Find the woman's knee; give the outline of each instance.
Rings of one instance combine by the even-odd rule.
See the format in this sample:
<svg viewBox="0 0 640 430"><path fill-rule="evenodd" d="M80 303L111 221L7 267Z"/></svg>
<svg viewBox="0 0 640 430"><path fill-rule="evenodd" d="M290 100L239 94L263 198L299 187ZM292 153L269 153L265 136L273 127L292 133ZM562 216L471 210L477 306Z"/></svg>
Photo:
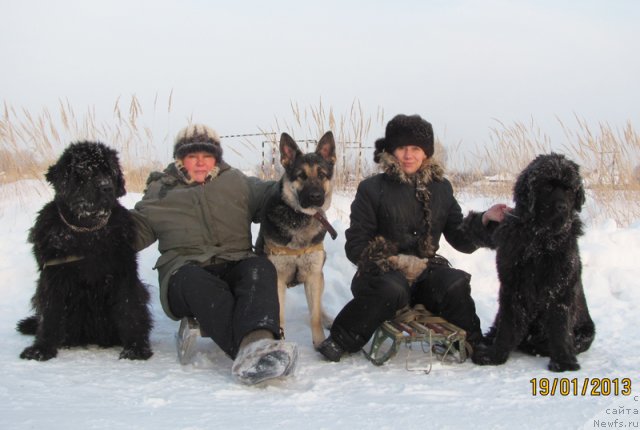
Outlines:
<svg viewBox="0 0 640 430"><path fill-rule="evenodd" d="M443 286L445 290L445 296L447 299L454 300L463 299L471 296L471 287L470 285L471 275L465 272L460 270L456 270L450 277L448 283Z"/></svg>
<svg viewBox="0 0 640 430"><path fill-rule="evenodd" d="M240 263L240 268L245 275L249 273L253 280L262 281L266 283L276 283L277 279L277 272L272 262L266 256L257 256L255 257L251 257L244 260Z"/></svg>
<svg viewBox="0 0 640 430"><path fill-rule="evenodd" d="M392 272L388 272L380 276L376 276L370 277L368 284L368 294L375 295L385 302L394 304L399 308L408 304L410 299L410 287L405 277L399 272L394 271Z"/></svg>

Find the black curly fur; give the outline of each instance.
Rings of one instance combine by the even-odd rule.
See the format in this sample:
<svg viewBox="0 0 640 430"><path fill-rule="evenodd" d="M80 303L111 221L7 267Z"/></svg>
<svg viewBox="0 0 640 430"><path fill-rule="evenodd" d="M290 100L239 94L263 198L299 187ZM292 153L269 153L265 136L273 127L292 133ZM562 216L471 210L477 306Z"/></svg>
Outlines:
<svg viewBox="0 0 640 430"><path fill-rule="evenodd" d="M561 155L553 153L539 156L519 175L514 188L515 208L495 231L492 245L497 249L496 262L500 284L499 299L500 305L494 324L489 333L490 346L476 348L472 359L479 364L501 364L507 360L510 352L516 348L531 354L550 356L549 369L553 371L576 370L580 368L575 355L590 348L595 335L595 327L588 310L581 279L581 263L577 239L582 233L582 224L578 215L584 203L585 196L578 165Z"/></svg>
<svg viewBox="0 0 640 430"><path fill-rule="evenodd" d="M17 328L21 333L35 335L34 343L22 352L21 359L47 360L56 356L59 347L95 344L104 347L123 345L120 358L147 359L152 355L148 337L153 323L147 305L150 295L138 276L136 254L132 245L134 241L134 224L128 211L116 199L125 194L124 181L116 152L100 143L80 142L69 146L56 163L47 171L46 178L54 187L56 197L41 209L29 236L40 272L36 290L32 302L35 314L20 321ZM64 262L65 257L80 257L80 260ZM101 221L107 221L103 227Z"/></svg>
<svg viewBox="0 0 640 430"><path fill-rule="evenodd" d="M494 237L493 239L494 233L498 225L496 222L490 222L486 227L477 219L482 217L484 213L480 212L470 211L467 216L463 220L463 229L468 232L470 239L476 247L486 247L495 248Z"/></svg>

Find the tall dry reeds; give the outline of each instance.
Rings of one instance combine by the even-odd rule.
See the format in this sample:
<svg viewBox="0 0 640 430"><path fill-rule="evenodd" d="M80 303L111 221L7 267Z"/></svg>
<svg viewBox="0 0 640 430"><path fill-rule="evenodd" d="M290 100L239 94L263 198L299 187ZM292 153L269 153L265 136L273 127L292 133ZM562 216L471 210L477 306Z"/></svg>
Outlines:
<svg viewBox="0 0 640 430"><path fill-rule="evenodd" d="M313 151L318 139L327 131L332 131L336 140L336 152L337 158L335 174L335 183L338 188L353 187L364 177L374 171L372 156L373 148L368 139L372 126L382 125L384 121L384 109L378 108L374 116L364 111L359 100L355 99L348 110L344 112L336 112L332 106L325 106L321 99L317 106L300 107L297 102L291 102L292 119L276 119L275 127L261 130L269 143L270 147L263 158L260 174L267 178L273 178L281 175L281 168L279 164L279 137L282 132L286 132L295 138L303 151Z"/></svg>
<svg viewBox="0 0 640 430"><path fill-rule="evenodd" d="M583 168L592 188L622 189L629 190L638 189L640 185L640 179L638 175L640 168L640 135L634 130L630 120L622 129L614 127L607 123L599 123L596 131L583 119L576 117L578 126L577 130L573 130L561 122L562 127L567 137L567 152L573 154L579 161Z"/></svg>
<svg viewBox="0 0 640 430"><path fill-rule="evenodd" d="M629 121L622 129L601 123L594 126L576 116L576 126L571 127L559 120L567 142L553 142L534 121L507 123L499 121L489 131L489 142L479 150L466 152L461 149L461 144L451 145L436 137L437 153L442 163L447 165L448 176L458 191L476 193L510 202L514 180L521 170L538 154L554 151L563 153L580 165L589 197L596 202L586 215L593 220L612 218L622 226L640 219L640 136ZM78 114L68 101L60 101L57 110L53 112L46 108L36 115L25 109L17 109L5 102L0 120L0 185L32 178L39 179L68 143L77 140L100 140L119 151L129 191L141 191L149 172L161 168L162 164L157 158L160 149L171 147L169 120L173 93L168 98L166 113L157 96L148 110L135 95L128 101L118 100L113 104L111 121L98 120L95 107ZM352 190L361 179L378 170L372 160L374 136L369 136L374 128L378 133L384 126L384 110L380 108L373 114L366 113L357 99L347 110L339 111L321 102L316 106L302 107L291 101L291 116L286 119L276 119L274 127L256 130L254 134L224 136L225 151L249 162L260 163L256 173L262 177L275 178L281 174L278 146L279 134L285 130L298 141L303 151L312 151L317 140L327 130L333 130L337 143L336 187ZM158 133L164 124L166 131ZM455 160L447 154L456 154Z"/></svg>
<svg viewBox="0 0 640 430"><path fill-rule="evenodd" d="M156 156L156 148L168 139L168 134L158 139L154 134L152 125L145 124L141 119L144 113L141 103L134 94L123 110L120 99L115 102L112 121L98 121L94 106L79 115L68 101L60 100L56 116L47 107L35 115L25 109L18 110L4 102L3 116L0 120L0 184L10 183L22 179L41 179L48 166L53 163L65 146L70 142L82 140L95 140L100 141L119 151L121 161L129 190L136 191L142 190L149 171L160 166ZM158 100L157 95L153 105L152 115L155 121ZM167 114L171 112L172 94L169 94Z"/></svg>
<svg viewBox="0 0 640 430"><path fill-rule="evenodd" d="M569 154L573 155L582 168L582 173L592 197L598 204L597 210L593 210L590 216L594 219L600 220L606 217L616 220L619 225L626 225L640 219L640 137L629 120L623 128L616 128L607 123L599 123L595 130L583 119L576 117L577 129L573 130L561 122L564 131L568 142L565 148Z"/></svg>
<svg viewBox="0 0 640 430"><path fill-rule="evenodd" d="M468 154L461 154L459 148L456 152L458 156L448 169L454 186L461 189L470 188L503 199L510 196L514 178L529 162L539 154L550 152L551 145L549 137L531 119L530 123L519 122L509 124L495 119L497 125L490 128L489 142L480 149L471 150Z"/></svg>
<svg viewBox="0 0 640 430"><path fill-rule="evenodd" d="M462 157L462 163L451 174L455 187L463 191L476 192L502 200L510 201L515 179L525 166L539 154L554 152L562 153L580 165L582 175L589 195L596 203L586 215L592 220L614 219L620 225L626 225L640 218L640 137L629 121L621 130L601 122L594 130L585 120L575 117L577 126L573 129L559 119L559 123L564 131L566 142L553 144L550 139L532 119L529 123L516 122L509 124L499 121L496 127L491 128L490 142L468 158Z"/></svg>

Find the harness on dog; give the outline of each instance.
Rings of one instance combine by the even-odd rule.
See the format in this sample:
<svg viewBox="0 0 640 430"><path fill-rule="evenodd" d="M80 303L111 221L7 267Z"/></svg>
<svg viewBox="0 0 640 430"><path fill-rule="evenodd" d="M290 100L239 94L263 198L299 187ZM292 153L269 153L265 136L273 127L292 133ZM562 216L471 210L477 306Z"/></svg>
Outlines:
<svg viewBox="0 0 640 430"><path fill-rule="evenodd" d="M319 221L331 236L331 237L334 241L337 237L337 233L336 231L328 221L322 214L321 212L317 212L312 216Z"/></svg>
<svg viewBox="0 0 640 430"><path fill-rule="evenodd" d="M64 217L58 208L58 213L61 219L65 225L75 232L81 233L92 232L99 230L106 226L111 216L111 212L106 216L100 219L97 225L90 227L86 227L76 226L68 222Z"/></svg>
<svg viewBox="0 0 640 430"><path fill-rule="evenodd" d="M70 256L52 259L47 261L43 264L42 269L43 271L46 267L64 264L68 263L82 260L86 257L83 256L71 255Z"/></svg>
<svg viewBox="0 0 640 430"><path fill-rule="evenodd" d="M271 245L265 243L264 250L267 255L290 255L297 256L306 254L318 251L323 251L324 247L322 242L318 243L309 247L296 249L283 246Z"/></svg>

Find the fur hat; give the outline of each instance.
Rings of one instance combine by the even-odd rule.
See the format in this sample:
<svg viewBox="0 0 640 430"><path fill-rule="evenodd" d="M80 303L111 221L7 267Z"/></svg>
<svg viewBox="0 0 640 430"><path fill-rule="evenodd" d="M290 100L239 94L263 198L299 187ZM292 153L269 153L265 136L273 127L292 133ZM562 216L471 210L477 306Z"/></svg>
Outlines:
<svg viewBox="0 0 640 430"><path fill-rule="evenodd" d="M434 151L434 139L432 125L418 115L410 115L398 114L387 123L384 137L375 141L374 161L378 163L383 152L392 154L395 149L402 146L413 145L422 148L428 158L432 158Z"/></svg>
<svg viewBox="0 0 640 430"><path fill-rule="evenodd" d="M191 124L183 129L177 134L174 147L174 159L178 160L183 158L190 153L202 151L210 153L215 157L219 164L222 160L223 151L220 142L220 138L217 132L205 125L199 124Z"/></svg>

